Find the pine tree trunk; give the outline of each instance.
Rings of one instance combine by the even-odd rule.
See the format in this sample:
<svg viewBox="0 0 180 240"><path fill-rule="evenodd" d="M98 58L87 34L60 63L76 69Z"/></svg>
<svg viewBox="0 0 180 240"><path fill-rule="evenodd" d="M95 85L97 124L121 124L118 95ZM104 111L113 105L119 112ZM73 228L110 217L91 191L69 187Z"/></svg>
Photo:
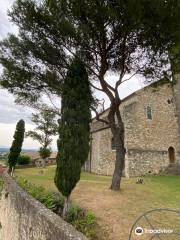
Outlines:
<svg viewBox="0 0 180 240"><path fill-rule="evenodd" d="M122 175L125 164L125 158L126 150L124 144L124 124L121 117L119 109L119 106L114 109L110 109L109 115L108 116L112 133L115 140L116 148L116 156L115 167L112 180L112 185L111 183L110 189L114 190L115 191L119 191L120 189Z"/></svg>
<svg viewBox="0 0 180 240"><path fill-rule="evenodd" d="M121 134L119 130L120 129L116 129L117 133L116 131L114 138L116 139L116 156L115 167L113 175L112 182L110 189L116 191L120 190L120 187L122 175L125 164L125 151L124 144L122 144Z"/></svg>
<svg viewBox="0 0 180 240"><path fill-rule="evenodd" d="M67 214L71 204L70 203L70 196L66 197L65 198L63 210L63 219L66 219L67 218Z"/></svg>

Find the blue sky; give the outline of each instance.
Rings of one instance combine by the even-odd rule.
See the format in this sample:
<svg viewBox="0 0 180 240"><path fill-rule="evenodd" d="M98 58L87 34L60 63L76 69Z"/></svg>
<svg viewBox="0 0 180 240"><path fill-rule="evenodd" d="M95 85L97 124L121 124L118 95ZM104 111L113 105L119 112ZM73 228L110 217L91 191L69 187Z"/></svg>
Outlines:
<svg viewBox="0 0 180 240"><path fill-rule="evenodd" d="M14 98L12 94L10 94L5 90L0 89L0 146L10 146L14 132L16 123L19 119L23 118L26 123L26 130L34 129L34 127L30 120L31 114L31 109L27 107L18 106L18 105L14 103ZM17 29L9 20L7 15L7 11L11 6L15 0L0 0L0 40L6 37L8 32L17 33ZM137 78L135 78L123 84L120 88L120 95L122 98L128 95L138 89L143 88L143 81ZM26 148L38 148L40 145L29 138L25 139L23 147ZM109 107L109 102L106 96L102 93L96 92L97 97L100 99L104 98L106 102L105 103L105 107ZM112 84L116 79L116 75L107 76L108 81ZM54 149L56 146L56 138L55 136L52 146ZM2 67L0 65L0 72L2 71Z"/></svg>

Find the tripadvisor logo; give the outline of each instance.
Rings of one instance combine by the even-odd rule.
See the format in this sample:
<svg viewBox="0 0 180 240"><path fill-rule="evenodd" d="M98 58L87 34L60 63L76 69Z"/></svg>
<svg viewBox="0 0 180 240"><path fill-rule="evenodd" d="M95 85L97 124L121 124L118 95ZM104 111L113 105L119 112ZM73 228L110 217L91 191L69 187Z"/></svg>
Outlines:
<svg viewBox="0 0 180 240"><path fill-rule="evenodd" d="M149 218L149 217L153 216L153 213L167 213L171 213L175 214L170 217L173 217L174 215L175 219L180 216L180 211L168 209L153 209L151 210L146 212L136 219L130 230L129 236L128 240L130 240L134 239L133 237L137 236L138 239L145 239L143 238L149 239L153 239L158 237L160 240L160 236L163 235L176 235L180 236L180 232L175 231L174 229L161 227L161 228L154 227ZM161 226L163 224L162 220L161 222ZM143 223L144 221L144 225Z"/></svg>
<svg viewBox="0 0 180 240"><path fill-rule="evenodd" d="M140 236L141 235L145 232L144 231L141 227L137 227L135 230L135 234Z"/></svg>
<svg viewBox="0 0 180 240"><path fill-rule="evenodd" d="M139 236L144 234L144 233L148 234L146 233L153 234L158 234L156 235L163 234L169 234L173 233L173 229L144 229L140 227L137 227L135 230L135 234Z"/></svg>

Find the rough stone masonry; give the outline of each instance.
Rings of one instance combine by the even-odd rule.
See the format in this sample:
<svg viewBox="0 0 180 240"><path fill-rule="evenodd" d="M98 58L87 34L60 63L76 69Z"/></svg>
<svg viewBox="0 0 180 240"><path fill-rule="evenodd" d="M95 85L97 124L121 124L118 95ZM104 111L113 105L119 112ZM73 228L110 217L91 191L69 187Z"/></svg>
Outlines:
<svg viewBox="0 0 180 240"><path fill-rule="evenodd" d="M87 238L77 231L76 231L74 227L67 223L57 215L52 212L40 203L30 196L16 184L16 183L8 174L4 173L3 176L3 183L4 181L3 189L0 196L0 240L87 240Z"/></svg>
<svg viewBox="0 0 180 240"><path fill-rule="evenodd" d="M125 145L127 153L126 156L124 174L126 177L139 176L150 174L157 174L163 171L171 164L180 164L180 76L175 76L178 80L174 86L171 82L165 82L161 81L150 85L136 92L124 99L120 107L121 112L125 126ZM112 175L114 170L116 152L114 146L111 130L109 128L103 129L107 126L103 123L93 119L91 129L91 148L88 160L85 165L85 170L98 174L107 175ZM100 117L105 119L108 113L108 109L102 113Z"/></svg>

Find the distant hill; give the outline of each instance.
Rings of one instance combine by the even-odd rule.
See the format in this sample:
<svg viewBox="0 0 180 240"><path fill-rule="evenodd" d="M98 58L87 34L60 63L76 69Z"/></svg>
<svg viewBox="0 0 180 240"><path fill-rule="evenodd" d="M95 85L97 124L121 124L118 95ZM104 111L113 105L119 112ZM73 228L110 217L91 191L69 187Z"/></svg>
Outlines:
<svg viewBox="0 0 180 240"><path fill-rule="evenodd" d="M32 152L28 151L23 151L24 154L29 156L32 160L36 160L34 159L40 158L39 153L38 151L33 151L35 152L30 151ZM57 152L55 151L53 151L50 156L49 158L51 159L55 159L57 155Z"/></svg>
<svg viewBox="0 0 180 240"><path fill-rule="evenodd" d="M9 148L7 147L1 147L0 145L0 153L8 153L9 152ZM22 149L22 152L36 152L39 150L35 149Z"/></svg>
<svg viewBox="0 0 180 240"><path fill-rule="evenodd" d="M39 158L39 154L38 149L27 149L23 148L21 152L21 154L24 154L29 156L33 159ZM3 154L7 153L9 152L9 148L7 147L0 147L0 155ZM55 159L57 154L57 151L52 151L50 158L51 158Z"/></svg>
<svg viewBox="0 0 180 240"><path fill-rule="evenodd" d="M9 148L4 147L0 147L0 153L5 153L9 152Z"/></svg>

